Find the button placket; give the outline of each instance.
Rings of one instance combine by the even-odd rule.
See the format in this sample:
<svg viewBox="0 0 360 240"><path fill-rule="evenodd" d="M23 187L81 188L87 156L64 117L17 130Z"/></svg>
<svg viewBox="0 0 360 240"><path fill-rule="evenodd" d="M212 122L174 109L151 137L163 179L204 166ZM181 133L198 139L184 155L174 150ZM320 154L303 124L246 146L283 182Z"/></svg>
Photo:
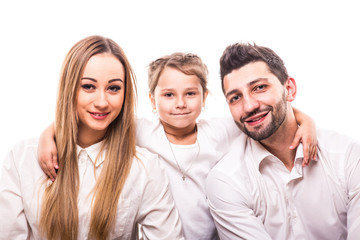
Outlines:
<svg viewBox="0 0 360 240"><path fill-rule="evenodd" d="M83 149L80 152L78 162L79 170L80 186L81 187L84 177L87 168L88 156L87 152Z"/></svg>

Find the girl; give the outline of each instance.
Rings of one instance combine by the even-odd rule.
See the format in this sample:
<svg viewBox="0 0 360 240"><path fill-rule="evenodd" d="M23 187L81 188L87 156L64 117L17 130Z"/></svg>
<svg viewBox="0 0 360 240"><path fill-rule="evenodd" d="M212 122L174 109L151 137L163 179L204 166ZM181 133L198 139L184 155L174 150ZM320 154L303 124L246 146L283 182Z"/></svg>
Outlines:
<svg viewBox="0 0 360 240"><path fill-rule="evenodd" d="M141 224L140 232L145 239L183 239L179 217L168 187L168 180L158 161L157 157L146 150L135 146L134 99L134 74L122 49L114 41L98 36L93 36L84 39L75 44L67 55L61 73L57 103L55 126L56 144L58 151L59 167L56 180L52 184L44 180L45 176L37 163L37 140L24 141L15 147L5 159L0 182L0 233L1 239L128 239L138 239L137 224Z"/></svg>
<svg viewBox="0 0 360 240"><path fill-rule="evenodd" d="M159 116L159 121L153 122L146 119L139 119L136 124L136 140L138 145L147 148L151 151L160 155L162 162L169 177L171 189L182 222L185 239L219 239L206 202L205 187L206 176L210 170L226 152L233 138L243 133L237 128L232 118L224 119L217 119L196 121L205 105L205 101L208 93L207 86L207 68L200 58L194 54L174 53L174 54L160 58L150 64L149 69L149 95L153 109ZM51 127L42 136L45 149L39 149L40 155L40 164L45 172L55 178L54 166L52 160L56 166L56 150L52 145L54 133ZM313 155L315 141L309 142L308 138L313 138L312 133L315 132L312 121L298 111L297 118L310 125L305 132L297 136L293 143L297 145L302 135L305 146L305 155Z"/></svg>

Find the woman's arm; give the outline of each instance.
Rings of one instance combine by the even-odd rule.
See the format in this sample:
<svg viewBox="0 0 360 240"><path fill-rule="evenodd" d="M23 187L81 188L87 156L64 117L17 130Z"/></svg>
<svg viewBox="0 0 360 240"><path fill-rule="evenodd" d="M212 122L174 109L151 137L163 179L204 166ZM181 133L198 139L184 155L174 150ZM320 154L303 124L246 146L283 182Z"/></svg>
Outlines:
<svg viewBox="0 0 360 240"><path fill-rule="evenodd" d="M296 148L300 143L300 141L303 145L304 156L303 165L304 166L309 164L310 160L314 160L316 159L317 151L317 140L316 127L315 123L312 118L311 118L307 115L299 110L295 108L293 108L294 114L299 127L297 131L294 139L290 147L288 148L292 149Z"/></svg>
<svg viewBox="0 0 360 240"><path fill-rule="evenodd" d="M19 164L15 164L15 155L13 149L7 156L0 167L1 170L0 175L0 239L27 239L29 236L29 226L25 215L22 196L20 179L19 177L21 172L19 169Z"/></svg>
<svg viewBox="0 0 360 240"><path fill-rule="evenodd" d="M55 134L54 125L52 124L46 128L40 136L38 150L38 158L39 164L41 168L48 177L53 181L55 180L56 176L56 170L58 169L57 150L55 140Z"/></svg>

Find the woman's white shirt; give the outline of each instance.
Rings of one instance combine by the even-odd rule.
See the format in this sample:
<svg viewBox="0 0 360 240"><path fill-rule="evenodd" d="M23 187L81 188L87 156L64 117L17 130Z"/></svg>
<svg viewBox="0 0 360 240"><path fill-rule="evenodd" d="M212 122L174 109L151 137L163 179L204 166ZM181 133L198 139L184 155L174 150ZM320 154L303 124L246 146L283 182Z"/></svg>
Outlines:
<svg viewBox="0 0 360 240"><path fill-rule="evenodd" d="M137 155L138 159L134 158L131 170L121 193L114 227L110 234L110 239L137 239L138 229L138 222L140 225L140 231L144 239L183 239L180 220L171 194L168 188L168 179L159 163L158 157L145 149L137 147ZM41 239L38 222L43 190L46 184L50 184L50 180L46 182L46 178L37 161L37 153L38 141L33 139L24 141L17 145L13 149L6 157L1 169L0 180L0 239ZM78 239L87 239L90 219L92 192L96 180L94 173L98 176L102 168L103 156L95 161L100 149L101 142L84 149L78 147L78 158L80 182L80 187L78 200L79 220L79 226Z"/></svg>
<svg viewBox="0 0 360 240"><path fill-rule="evenodd" d="M136 137L137 145L146 148L160 156L160 162L164 167L169 178L171 191L182 222L184 235L185 239L194 240L210 240L218 239L218 236L213 219L209 211L206 199L205 182L208 173L219 160L227 151L233 138L241 133L234 123L233 118L218 118L220 119L200 120L197 124L197 139L200 149L197 155L198 148L197 144L189 145L171 145L173 149L171 150L169 142L165 134L162 124L158 121L155 122L147 119L138 119L136 123ZM182 178L182 172L185 172L185 182Z"/></svg>

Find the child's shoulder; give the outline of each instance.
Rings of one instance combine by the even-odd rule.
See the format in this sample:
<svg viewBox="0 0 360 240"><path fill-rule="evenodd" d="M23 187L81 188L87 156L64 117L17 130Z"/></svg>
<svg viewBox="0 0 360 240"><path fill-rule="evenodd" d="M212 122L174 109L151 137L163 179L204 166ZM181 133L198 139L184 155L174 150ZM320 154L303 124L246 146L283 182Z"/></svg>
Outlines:
<svg viewBox="0 0 360 240"><path fill-rule="evenodd" d="M240 132L239 128L236 125L232 117L218 117L220 118L203 119L199 120L197 124L199 129L199 131L205 131L207 135L216 137L223 136L230 136L234 134L239 134Z"/></svg>

